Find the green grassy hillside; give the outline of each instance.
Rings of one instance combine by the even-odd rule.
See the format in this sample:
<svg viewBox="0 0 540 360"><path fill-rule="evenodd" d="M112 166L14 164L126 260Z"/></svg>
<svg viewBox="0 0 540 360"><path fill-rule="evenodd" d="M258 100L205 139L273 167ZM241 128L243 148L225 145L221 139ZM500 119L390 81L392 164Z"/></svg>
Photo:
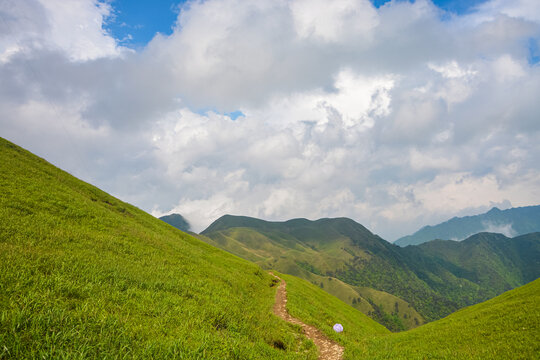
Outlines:
<svg viewBox="0 0 540 360"><path fill-rule="evenodd" d="M358 358L383 359L538 359L540 352L540 279L516 289L507 292L493 299L461 310L443 319L406 332L376 338L370 337L362 345Z"/></svg>
<svg viewBox="0 0 540 360"><path fill-rule="evenodd" d="M356 315L348 314L338 300L328 295L313 296L314 285L307 284L294 277L284 275L288 285L289 293L288 308L292 315L301 318L306 322L317 326L330 337L345 345L346 351L344 356L345 360L369 359L537 359L540 350L540 279L516 289L507 292L493 299L458 311L443 319L429 323L414 329L398 333L385 333L365 326ZM333 323L343 323L344 331L339 334L332 331Z"/></svg>
<svg viewBox="0 0 540 360"><path fill-rule="evenodd" d="M414 246L401 248L385 241L351 219L342 218L311 221L304 219L296 219L284 222L271 222L239 216L223 216L202 233L201 239L259 264L264 268L271 268L306 279L374 318L392 330L411 328L423 323L423 318L432 321L443 317L460 308L487 300L505 291L533 280L540 275L540 237L537 233L509 239L501 235L485 233L462 242L431 242L418 247ZM447 256L441 255L451 248ZM335 278L342 281L330 283ZM366 291L371 288L379 291Z"/></svg>
<svg viewBox="0 0 540 360"><path fill-rule="evenodd" d="M313 344L302 335L299 327L287 324L272 314L275 292L271 277L256 265L204 243L64 172L10 142L0 139L0 359L41 358L165 358L192 359L316 359L317 352Z"/></svg>
<svg viewBox="0 0 540 360"><path fill-rule="evenodd" d="M359 354L363 344L370 339L387 336L391 333L383 326L369 319L366 315L356 311L340 300L333 296L325 292L317 291L317 286L304 281L294 276L280 274L287 283L288 300L287 305L287 309L292 316L302 319L306 323L316 326L330 338L342 344L345 348L344 359L360 359ZM343 333L336 333L332 328L335 323L341 323L345 329Z"/></svg>

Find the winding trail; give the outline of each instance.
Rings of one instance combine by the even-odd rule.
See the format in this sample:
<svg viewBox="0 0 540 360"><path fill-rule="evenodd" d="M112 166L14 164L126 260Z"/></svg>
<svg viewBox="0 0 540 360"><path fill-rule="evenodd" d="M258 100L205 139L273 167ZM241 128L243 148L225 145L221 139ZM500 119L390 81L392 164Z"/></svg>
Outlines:
<svg viewBox="0 0 540 360"><path fill-rule="evenodd" d="M319 350L319 360L341 360L343 355L344 349L342 346L330 339L319 330L313 326L305 324L300 320L293 317L286 310L287 297L286 290L286 282L271 272L269 272L271 275L280 280L280 283L276 295L276 299L273 310L274 314L280 317L286 321L301 326L306 336L313 341Z"/></svg>

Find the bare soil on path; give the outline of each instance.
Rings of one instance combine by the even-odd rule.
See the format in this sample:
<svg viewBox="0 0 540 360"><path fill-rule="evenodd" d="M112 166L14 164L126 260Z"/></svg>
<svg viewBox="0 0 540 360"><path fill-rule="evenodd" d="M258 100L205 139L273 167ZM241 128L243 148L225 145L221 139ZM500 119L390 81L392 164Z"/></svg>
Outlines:
<svg viewBox="0 0 540 360"><path fill-rule="evenodd" d="M319 330L313 326L305 324L300 320L293 317L286 310L287 297L286 290L286 282L271 272L269 273L281 281L280 282L276 295L276 299L273 310L276 315L288 322L299 325L303 328L304 334L313 341L319 350L319 360L341 360L345 349L342 346L330 339Z"/></svg>

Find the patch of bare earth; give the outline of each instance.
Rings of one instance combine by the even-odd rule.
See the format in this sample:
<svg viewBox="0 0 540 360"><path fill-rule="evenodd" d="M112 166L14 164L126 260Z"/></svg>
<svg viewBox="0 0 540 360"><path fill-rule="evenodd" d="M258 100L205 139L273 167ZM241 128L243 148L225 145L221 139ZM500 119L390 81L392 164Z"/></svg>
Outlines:
<svg viewBox="0 0 540 360"><path fill-rule="evenodd" d="M269 273L281 281L280 282L276 295L276 299L273 310L276 315L289 322L301 326L306 336L313 341L319 350L319 360L341 360L344 352L344 348L324 335L321 331L313 326L305 324L300 320L293 317L286 310L287 297L286 290L286 282L271 272Z"/></svg>

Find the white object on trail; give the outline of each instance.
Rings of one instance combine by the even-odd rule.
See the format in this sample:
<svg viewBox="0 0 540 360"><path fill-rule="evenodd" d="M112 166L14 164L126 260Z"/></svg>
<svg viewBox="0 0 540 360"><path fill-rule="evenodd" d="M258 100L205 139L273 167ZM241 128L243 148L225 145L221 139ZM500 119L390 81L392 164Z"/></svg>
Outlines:
<svg viewBox="0 0 540 360"><path fill-rule="evenodd" d="M339 333L343 331L343 326L341 324L337 323L333 326L333 330Z"/></svg>

